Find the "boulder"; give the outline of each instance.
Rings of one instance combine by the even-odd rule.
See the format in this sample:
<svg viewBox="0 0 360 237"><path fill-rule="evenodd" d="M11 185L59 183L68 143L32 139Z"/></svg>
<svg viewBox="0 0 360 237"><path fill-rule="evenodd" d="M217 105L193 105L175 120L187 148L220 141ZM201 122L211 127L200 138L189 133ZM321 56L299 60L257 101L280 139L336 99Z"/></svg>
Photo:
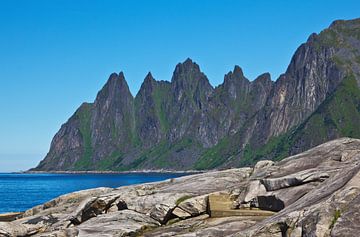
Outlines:
<svg viewBox="0 0 360 237"><path fill-rule="evenodd" d="M18 236L22 237L23 236L27 236L31 234L33 234L37 232L37 230L29 231L24 225L16 223L2 222L0 222L0 236L7 237L11 237Z"/></svg>
<svg viewBox="0 0 360 237"><path fill-rule="evenodd" d="M312 170L307 170L303 171L293 174L282 177L276 178L272 178L262 179L261 182L265 187L267 191L271 191L278 190L284 188L301 185L306 183L313 182L321 182L328 178L329 178L329 174L315 169L310 169Z"/></svg>
<svg viewBox="0 0 360 237"><path fill-rule="evenodd" d="M262 171L266 168L274 165L275 164L274 161L268 160L262 160L258 162L257 162L255 166L254 165L254 169L253 173L259 173L257 172Z"/></svg>
<svg viewBox="0 0 360 237"><path fill-rule="evenodd" d="M101 215L93 218L73 228L73 233L77 233L77 237L94 236L134 236L138 234L144 229L157 227L161 224L148 216L131 210L123 210L117 212L106 214L108 215Z"/></svg>
<svg viewBox="0 0 360 237"><path fill-rule="evenodd" d="M284 209L285 205L283 201L275 196L276 195L270 195L266 196L257 196L257 207L263 210L275 211L276 212L281 210Z"/></svg>
<svg viewBox="0 0 360 237"><path fill-rule="evenodd" d="M203 214L207 211L208 199L208 195L201 195L203 196L199 196L187 199L179 204L178 207L183 210L190 214L192 216L197 216L201 214Z"/></svg>
<svg viewBox="0 0 360 237"><path fill-rule="evenodd" d="M191 217L191 216L192 215L178 207L176 207L172 212L172 214L180 218L181 219L185 219Z"/></svg>
<svg viewBox="0 0 360 237"><path fill-rule="evenodd" d="M244 196L244 200L240 200L240 202L245 202L247 203L253 200L258 196L260 196L266 194L267 191L265 187L260 180L253 180L255 181L251 181L248 185L245 197Z"/></svg>
<svg viewBox="0 0 360 237"><path fill-rule="evenodd" d="M114 189L110 188L97 188L95 189L91 189L83 190L63 195L56 198L42 205L39 205L28 210L24 212L23 217L33 216L39 214L45 215L50 214L55 212L58 213L73 213L78 207L79 203L83 202L83 201L92 197L96 197L106 193L110 192Z"/></svg>
<svg viewBox="0 0 360 237"><path fill-rule="evenodd" d="M110 207L107 211L108 213L117 211L122 210L128 209L127 205L125 201L119 198L117 200L112 203Z"/></svg>
<svg viewBox="0 0 360 237"><path fill-rule="evenodd" d="M166 222L170 219L172 212L173 208L172 207L165 204L158 204L154 206L152 210L151 208L150 215L150 217L154 219L160 223L162 224L166 224Z"/></svg>
<svg viewBox="0 0 360 237"><path fill-rule="evenodd" d="M23 213L21 212L11 212L13 213L8 213L0 214L0 222L8 222L13 221L22 217L23 215Z"/></svg>

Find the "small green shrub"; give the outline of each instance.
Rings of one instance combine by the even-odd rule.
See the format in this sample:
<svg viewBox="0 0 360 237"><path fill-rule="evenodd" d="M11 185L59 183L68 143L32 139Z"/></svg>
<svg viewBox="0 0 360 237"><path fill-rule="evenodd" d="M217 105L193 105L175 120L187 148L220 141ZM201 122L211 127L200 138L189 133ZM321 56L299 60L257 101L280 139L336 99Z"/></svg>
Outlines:
<svg viewBox="0 0 360 237"><path fill-rule="evenodd" d="M193 196L186 195L181 197L175 202L176 204L177 205L178 205L184 201L192 197Z"/></svg>
<svg viewBox="0 0 360 237"><path fill-rule="evenodd" d="M341 211L337 209L334 214L333 217L331 224L329 227L329 229L332 229L340 216L341 216Z"/></svg>

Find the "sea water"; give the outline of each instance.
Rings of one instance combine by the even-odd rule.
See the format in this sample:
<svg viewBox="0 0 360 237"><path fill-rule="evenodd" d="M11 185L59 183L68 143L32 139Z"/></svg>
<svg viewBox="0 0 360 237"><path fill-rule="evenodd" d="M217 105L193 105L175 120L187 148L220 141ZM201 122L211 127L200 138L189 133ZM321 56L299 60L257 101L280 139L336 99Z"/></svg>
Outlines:
<svg viewBox="0 0 360 237"><path fill-rule="evenodd" d="M63 194L86 189L101 187L107 187L114 188L122 186L136 184L159 181L182 176L186 174L182 173L148 173L104 174L20 174L0 173L0 213L24 211L37 205L42 204L50 200Z"/></svg>

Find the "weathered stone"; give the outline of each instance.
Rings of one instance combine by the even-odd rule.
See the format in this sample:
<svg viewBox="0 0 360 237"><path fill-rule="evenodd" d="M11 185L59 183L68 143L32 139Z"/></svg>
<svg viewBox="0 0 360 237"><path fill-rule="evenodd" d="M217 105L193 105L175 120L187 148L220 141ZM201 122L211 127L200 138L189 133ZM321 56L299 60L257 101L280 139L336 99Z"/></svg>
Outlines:
<svg viewBox="0 0 360 237"><path fill-rule="evenodd" d="M125 201L119 198L114 202L112 203L110 207L107 211L108 212L113 212L121 210L128 209L127 205Z"/></svg>
<svg viewBox="0 0 360 237"><path fill-rule="evenodd" d="M179 204L178 207L190 214L192 216L196 216L202 214L203 214L207 211L208 195L201 195L203 196L199 196L187 199Z"/></svg>
<svg viewBox="0 0 360 237"><path fill-rule="evenodd" d="M100 214L102 214L109 209L114 202L118 199L120 195L118 194L113 195L109 194L111 195L103 195L97 198L96 197L92 197L84 201L80 204L78 208L75 212L74 216L70 217L70 221L71 220L73 224L79 224L87 220ZM122 202L120 202L116 204L116 205L119 211L119 206L117 205L120 205L120 207L126 206L127 205Z"/></svg>
<svg viewBox="0 0 360 237"><path fill-rule="evenodd" d="M257 207L263 210L275 211L279 211L283 209L285 206L284 202L280 199L278 198L274 195L271 195L267 196L257 196Z"/></svg>
<svg viewBox="0 0 360 237"><path fill-rule="evenodd" d="M15 223L1 222L0 223L0 236L8 237L21 236L27 236L30 234L31 234L29 230L24 226L20 224ZM37 233L36 232L35 229L32 233Z"/></svg>
<svg viewBox="0 0 360 237"><path fill-rule="evenodd" d="M185 219L192 216L192 215L178 207L176 207L172 212L172 214L180 218L181 219Z"/></svg>
<svg viewBox="0 0 360 237"><path fill-rule="evenodd" d="M133 236L148 228L154 228L160 225L158 222L146 215L142 214L129 210L124 210L116 212L105 215L102 215L91 219L78 226L73 228L78 232L77 236L81 237L90 236Z"/></svg>
<svg viewBox="0 0 360 237"><path fill-rule="evenodd" d="M150 217L156 220L162 224L165 224L170 218L172 213L172 209L170 206L162 204L157 204L159 205L155 205L153 209L150 212Z"/></svg>
<svg viewBox="0 0 360 237"><path fill-rule="evenodd" d="M354 200L349 203L348 202L349 209L347 210L338 210L334 212L332 218L331 227L333 227L331 231L331 236L333 237L337 236L350 237L355 237L359 235L360 231L360 195L358 195Z"/></svg>
<svg viewBox="0 0 360 237"><path fill-rule="evenodd" d="M325 180L327 178L329 178L329 174L325 172L320 172L317 170L305 170L307 171L302 171L294 174L283 177L270 179L262 179L261 182L265 187L267 191L271 191L278 190L284 188L301 185L306 183L313 182L321 182Z"/></svg>
<svg viewBox="0 0 360 237"><path fill-rule="evenodd" d="M10 213L0 214L0 222L7 222L15 220L20 218L24 215L23 214L22 212L12 212L14 213Z"/></svg>
<svg viewBox="0 0 360 237"><path fill-rule="evenodd" d="M265 187L260 180L254 180L254 181L249 182L247 190L246 195L243 201L245 202L249 202L253 200L258 196L260 196L266 194L266 190L267 191Z"/></svg>
<svg viewBox="0 0 360 237"><path fill-rule="evenodd" d="M81 203L80 204L77 210L75 211L74 216L73 216L69 218L71 222L77 225L91 218L96 216L101 213L98 209L92 207L95 206L96 206L97 197L92 197L86 200Z"/></svg>
<svg viewBox="0 0 360 237"><path fill-rule="evenodd" d="M254 171L252 172L256 173L260 171L261 170L266 169L264 168L272 166L274 165L274 161L268 160L262 160L258 162L257 162L254 168Z"/></svg>
<svg viewBox="0 0 360 237"><path fill-rule="evenodd" d="M37 213L42 213L44 216L44 213L49 214L53 212L59 212L57 213L68 212L66 213L74 212L78 207L73 204L78 204L85 200L94 196L99 196L105 193L112 191L114 189L108 188L98 188L92 189L84 190L63 195L48 202L42 205L37 206L24 212L23 217L33 216L39 214Z"/></svg>

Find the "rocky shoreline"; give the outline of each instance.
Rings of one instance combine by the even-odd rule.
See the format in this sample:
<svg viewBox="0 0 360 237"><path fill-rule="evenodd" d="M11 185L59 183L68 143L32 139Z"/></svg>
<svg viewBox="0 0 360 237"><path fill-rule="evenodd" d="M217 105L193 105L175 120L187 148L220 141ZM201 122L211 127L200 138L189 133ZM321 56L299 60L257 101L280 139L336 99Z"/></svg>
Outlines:
<svg viewBox="0 0 360 237"><path fill-rule="evenodd" d="M188 236L236 236L243 237L258 236L262 237L299 236L358 236L360 229L360 139L341 138L321 145L298 155L290 157L276 163L264 160L258 162L254 168L241 168L190 175L159 182L114 188L100 188L85 190L64 195L26 211L9 222L0 222L0 236L68 237L73 236Z"/></svg>
<svg viewBox="0 0 360 237"><path fill-rule="evenodd" d="M209 170L200 170L202 171L196 170L166 170L160 169L156 170L140 170L120 171L95 171L97 170L91 171L41 171L30 171L16 172L14 173L34 174L133 174L131 173L138 174L156 173L163 174L161 173L187 174L197 174L202 173L209 172ZM213 170L211 171L215 171L217 170Z"/></svg>

